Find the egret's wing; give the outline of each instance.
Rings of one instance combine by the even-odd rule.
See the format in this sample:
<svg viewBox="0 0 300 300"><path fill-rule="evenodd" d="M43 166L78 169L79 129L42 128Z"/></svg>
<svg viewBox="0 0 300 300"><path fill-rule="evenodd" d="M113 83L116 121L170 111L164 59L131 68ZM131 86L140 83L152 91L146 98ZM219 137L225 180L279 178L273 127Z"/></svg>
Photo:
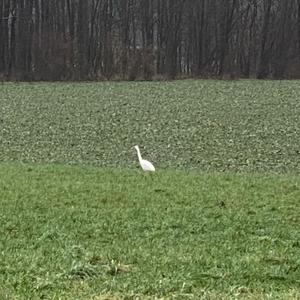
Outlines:
<svg viewBox="0 0 300 300"><path fill-rule="evenodd" d="M143 160L142 163L142 168L146 171L155 171L155 168L152 163L146 160Z"/></svg>

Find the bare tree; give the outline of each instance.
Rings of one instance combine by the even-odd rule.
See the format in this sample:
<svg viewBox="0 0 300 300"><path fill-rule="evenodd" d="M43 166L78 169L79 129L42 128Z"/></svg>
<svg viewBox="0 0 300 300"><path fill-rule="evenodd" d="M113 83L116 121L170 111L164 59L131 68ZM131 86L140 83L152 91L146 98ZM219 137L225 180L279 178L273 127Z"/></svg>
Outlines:
<svg viewBox="0 0 300 300"><path fill-rule="evenodd" d="M225 76L233 74L237 76L264 78L279 78L299 76L295 70L295 62L300 62L300 0L113 0L31 0L1 0L0 5L0 78L27 80L47 80L116 78L131 79L152 79L154 75L164 76L171 79L182 76Z"/></svg>

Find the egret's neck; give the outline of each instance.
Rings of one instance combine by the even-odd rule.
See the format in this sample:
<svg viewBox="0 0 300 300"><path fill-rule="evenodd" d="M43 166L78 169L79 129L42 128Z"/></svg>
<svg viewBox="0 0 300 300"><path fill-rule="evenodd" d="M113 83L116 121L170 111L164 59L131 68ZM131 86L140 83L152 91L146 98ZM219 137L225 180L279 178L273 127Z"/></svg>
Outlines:
<svg viewBox="0 0 300 300"><path fill-rule="evenodd" d="M141 154L139 148L135 149L137 150L137 153L139 161L143 160L142 159Z"/></svg>

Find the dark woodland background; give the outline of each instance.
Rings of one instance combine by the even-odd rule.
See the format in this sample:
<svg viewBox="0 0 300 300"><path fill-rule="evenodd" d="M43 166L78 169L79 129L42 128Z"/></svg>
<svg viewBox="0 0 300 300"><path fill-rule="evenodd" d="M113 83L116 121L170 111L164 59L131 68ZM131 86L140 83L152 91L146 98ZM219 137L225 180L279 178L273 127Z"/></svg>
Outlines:
<svg viewBox="0 0 300 300"><path fill-rule="evenodd" d="M92 80L118 79L133 80L169 79L189 77L244 78L300 78L300 0L0 0L0 79L5 80Z"/></svg>

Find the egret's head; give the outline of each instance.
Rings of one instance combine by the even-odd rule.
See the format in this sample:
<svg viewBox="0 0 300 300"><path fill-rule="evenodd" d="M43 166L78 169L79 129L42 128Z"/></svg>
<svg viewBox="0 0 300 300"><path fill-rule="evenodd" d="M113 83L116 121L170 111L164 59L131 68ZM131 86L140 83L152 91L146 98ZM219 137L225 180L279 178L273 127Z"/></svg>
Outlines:
<svg viewBox="0 0 300 300"><path fill-rule="evenodd" d="M138 152L139 148L136 144L134 147Z"/></svg>

